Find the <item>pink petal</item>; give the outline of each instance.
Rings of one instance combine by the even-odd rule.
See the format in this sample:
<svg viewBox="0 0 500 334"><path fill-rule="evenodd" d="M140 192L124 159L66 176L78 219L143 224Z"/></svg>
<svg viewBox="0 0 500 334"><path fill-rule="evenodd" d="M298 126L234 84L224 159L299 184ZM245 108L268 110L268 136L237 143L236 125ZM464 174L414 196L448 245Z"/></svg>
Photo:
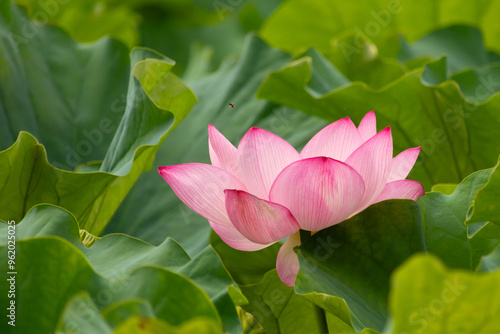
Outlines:
<svg viewBox="0 0 500 334"><path fill-rule="evenodd" d="M209 222L212 228L221 238L226 244L235 249L245 251L254 251L262 249L269 246L271 244L261 244L252 242L246 238L237 230L232 226L227 226L221 225L211 221Z"/></svg>
<svg viewBox="0 0 500 334"><path fill-rule="evenodd" d="M299 263L297 255L294 251L294 247L300 245L300 233L298 232L289 237L287 241L283 244L279 251L277 258L277 262L276 266L278 275L283 283L289 286L294 286L296 277L299 270Z"/></svg>
<svg viewBox="0 0 500 334"><path fill-rule="evenodd" d="M354 168L363 178L365 185L365 192L359 208L356 212L358 212L370 205L378 196L382 191L385 185L390 172L393 148L390 127L388 127L371 138L361 145L352 155L347 158L346 163Z"/></svg>
<svg viewBox="0 0 500 334"><path fill-rule="evenodd" d="M180 200L194 211L207 219L219 224L227 226L232 226L225 209L225 199L224 190L228 188L245 190L244 184L234 176L223 169L208 164L192 163L162 167L158 168L159 173L171 187Z"/></svg>
<svg viewBox="0 0 500 334"><path fill-rule="evenodd" d="M414 147L416 148L411 148L404 151L392 159L392 165L390 174L388 178L388 182L405 179L413 167L418 157L421 147Z"/></svg>
<svg viewBox="0 0 500 334"><path fill-rule="evenodd" d="M295 219L291 214L289 210L281 205L260 199L244 191L232 190L225 190L226 198L226 209L229 217L235 228L244 236L251 241L262 244L269 244L280 240L298 231L300 227Z"/></svg>
<svg viewBox="0 0 500 334"><path fill-rule="evenodd" d="M362 177L353 168L342 162L326 157L317 157L298 161L285 168L277 178L270 192L271 201L287 207L299 223L302 229L316 231L327 227L342 221L349 217L358 207L364 193L365 187Z"/></svg>
<svg viewBox="0 0 500 334"><path fill-rule="evenodd" d="M242 139L238 147L238 174L250 193L262 199L269 199L269 191L277 175L287 166L293 162L300 159L300 155L290 144L280 137L269 132L258 128L252 127L245 135Z"/></svg>
<svg viewBox="0 0 500 334"><path fill-rule="evenodd" d="M362 119L358 128L359 134L361 135L363 142L367 141L369 139L375 135L376 135L377 131L376 130L376 117L374 111L371 111L365 115L363 119Z"/></svg>
<svg viewBox="0 0 500 334"><path fill-rule="evenodd" d="M424 195L424 189L421 183L413 180L398 180L391 182L387 183L381 194L377 198L374 202L375 203L385 200L392 199L408 199L415 200L420 197Z"/></svg>
<svg viewBox="0 0 500 334"><path fill-rule="evenodd" d="M209 134L209 152L212 165L219 167L223 169L236 176L238 176L237 171L237 150L216 128L211 124L209 124L208 132Z"/></svg>
<svg viewBox="0 0 500 334"><path fill-rule="evenodd" d="M307 158L324 156L341 161L343 161L357 148L363 143L362 139L354 123L347 117L335 122L327 126L318 132L306 145L301 152L301 158Z"/></svg>

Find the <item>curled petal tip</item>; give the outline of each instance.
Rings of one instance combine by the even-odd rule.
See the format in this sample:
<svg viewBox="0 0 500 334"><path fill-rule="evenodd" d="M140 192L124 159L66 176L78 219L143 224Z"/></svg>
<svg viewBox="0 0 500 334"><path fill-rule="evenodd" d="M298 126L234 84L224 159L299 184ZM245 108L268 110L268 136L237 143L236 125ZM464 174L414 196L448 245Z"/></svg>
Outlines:
<svg viewBox="0 0 500 334"><path fill-rule="evenodd" d="M164 175L168 170L170 166L160 166L157 170L157 171L160 175Z"/></svg>

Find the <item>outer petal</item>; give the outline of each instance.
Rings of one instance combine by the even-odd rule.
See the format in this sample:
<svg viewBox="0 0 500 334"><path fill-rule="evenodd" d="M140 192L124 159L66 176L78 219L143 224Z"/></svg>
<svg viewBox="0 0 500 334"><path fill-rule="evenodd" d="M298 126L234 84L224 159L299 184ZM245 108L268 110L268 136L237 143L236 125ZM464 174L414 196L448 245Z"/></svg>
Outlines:
<svg viewBox="0 0 500 334"><path fill-rule="evenodd" d="M416 181L412 180L398 180L391 182L387 183L382 192L377 198L374 202L375 203L385 200L392 199L408 199L415 200L421 196L425 194L422 184Z"/></svg>
<svg viewBox="0 0 500 334"><path fill-rule="evenodd" d="M377 134L376 127L376 117L374 111L369 111L371 112L367 113L361 121L358 128L359 134L361 135L363 142L366 141L372 137Z"/></svg>
<svg viewBox="0 0 500 334"><path fill-rule="evenodd" d="M341 161L343 161L363 143L362 138L353 122L347 117L346 117L327 126L318 132L306 145L301 152L301 158L307 158L324 156Z"/></svg>
<svg viewBox="0 0 500 334"><path fill-rule="evenodd" d="M244 191L225 189L226 199L226 209L229 217L235 228L244 236L251 241L262 244L267 244L278 241L298 231L300 227L296 220L287 208L281 205L260 199Z"/></svg>
<svg viewBox="0 0 500 334"><path fill-rule="evenodd" d="M294 251L293 248L300 245L300 236L299 231L289 237L287 241L283 245L280 249L277 258L277 263L276 265L278 274L280 278L283 283L289 286L294 286L295 281L297 274L299 270L299 261L297 255Z"/></svg>
<svg viewBox="0 0 500 334"><path fill-rule="evenodd" d="M236 176L238 176L237 171L237 150L216 128L211 124L209 124L208 132L209 134L209 152L212 165L219 167L223 169Z"/></svg>
<svg viewBox="0 0 500 334"><path fill-rule="evenodd" d="M222 225L209 221L210 224L213 229L221 238L226 244L235 249L245 251L254 251L262 249L269 246L271 244L262 244L254 243L247 239L237 230L232 226L226 226Z"/></svg>
<svg viewBox="0 0 500 334"><path fill-rule="evenodd" d="M385 185L390 172L393 148L392 145L392 138L390 128L388 127L377 134L364 143L346 160L346 163L354 168L363 178L365 185L365 193L359 207L358 212L370 205L378 196L382 191Z"/></svg>
<svg viewBox="0 0 500 334"><path fill-rule="evenodd" d="M228 188L235 189L245 189L244 184L233 175L220 168L211 165L194 163L162 167L158 168L159 173L172 188L178 198L194 211L207 219L219 224L226 226L232 226L225 209L225 199L224 190Z"/></svg>
<svg viewBox="0 0 500 334"><path fill-rule="evenodd" d="M277 175L287 166L293 162L300 159L300 155L290 144L280 137L269 132L258 128L252 127L245 135L242 139L238 147L238 173L241 180L246 186L249 192L258 197L264 199L269 199L269 191Z"/></svg>
<svg viewBox="0 0 500 334"><path fill-rule="evenodd" d="M270 192L271 201L286 206L299 223L302 229L316 231L327 227L342 221L349 217L358 207L364 193L365 186L362 178L356 170L344 163L330 158L322 157L317 157L298 161L285 168L277 178Z"/></svg>
<svg viewBox="0 0 500 334"><path fill-rule="evenodd" d="M417 147L415 148L411 148L406 150L402 152L394 158L392 160L392 165L390 174L388 178L388 182L405 179L413 167L418 157L421 147Z"/></svg>

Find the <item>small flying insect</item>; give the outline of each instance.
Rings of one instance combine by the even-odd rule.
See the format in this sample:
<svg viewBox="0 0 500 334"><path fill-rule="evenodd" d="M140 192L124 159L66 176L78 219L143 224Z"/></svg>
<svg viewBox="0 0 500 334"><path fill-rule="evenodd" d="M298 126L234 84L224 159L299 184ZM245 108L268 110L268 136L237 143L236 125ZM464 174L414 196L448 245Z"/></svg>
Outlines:
<svg viewBox="0 0 500 334"><path fill-rule="evenodd" d="M233 103L229 103L229 106L232 110L234 106L234 104Z"/></svg>

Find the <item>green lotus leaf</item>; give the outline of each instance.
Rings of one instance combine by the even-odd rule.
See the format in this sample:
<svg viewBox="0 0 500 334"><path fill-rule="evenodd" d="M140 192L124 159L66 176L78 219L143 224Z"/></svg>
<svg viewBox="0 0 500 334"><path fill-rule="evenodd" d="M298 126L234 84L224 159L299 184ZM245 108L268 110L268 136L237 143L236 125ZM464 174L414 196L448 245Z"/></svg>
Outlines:
<svg viewBox="0 0 500 334"><path fill-rule="evenodd" d="M500 313L499 292L496 286L500 276L500 272L477 274L461 270L455 270L446 268L443 263L433 256L419 255L413 257L395 271L392 279L390 297L390 308L392 316L392 324L386 333L427 333L431 334L438 333L494 333L500 330L500 321L496 315Z"/></svg>
<svg viewBox="0 0 500 334"><path fill-rule="evenodd" d="M1 40L0 62L6 63L0 72L0 88L7 95L0 103L0 144L4 147L16 135L15 144L0 153L0 164L2 171L0 178L0 219L20 221L31 207L39 203L48 203L64 207L75 215L82 228L95 235L101 233L125 196L143 171L150 168L157 150L170 131L177 126L196 102L196 97L170 70L174 64L172 60L146 48L132 50L130 64L126 59L128 51L120 43L107 39L88 45L77 44L61 31L53 27L44 26L30 39L14 48L17 34L31 23L17 7L13 5L11 25L0 19L0 32L6 37ZM77 172L67 171L88 160L83 159L103 160L102 164L93 163ZM131 74L129 78L128 93L125 94L124 85L129 65ZM30 134L23 131L31 131L37 135L43 146ZM40 46L51 45L49 49Z"/></svg>
<svg viewBox="0 0 500 334"><path fill-rule="evenodd" d="M194 315L210 317L220 324L222 320L225 330L235 334L240 327L233 300L243 303L247 302L232 280L215 251L210 246L192 260L180 245L169 237L159 246L155 247L143 241L121 234L107 235L94 242L90 247L86 247L80 240L79 228L75 217L64 209L50 205L39 205L32 208L21 222L16 225L16 241L19 248L16 255L18 292L20 297L18 305L33 305L25 312L21 306L16 320L28 327L54 328L65 305L74 294L81 291L88 291L100 311L117 302L137 298L146 300L154 307L156 316L176 326ZM58 280L50 281L56 271L63 271L69 275L67 280L69 285L53 296L50 307L44 308L47 312L30 312L39 303L44 303L45 294L60 288ZM0 243L3 263L7 264L6 240ZM8 224L2 223L0 227L1 233L7 235ZM175 295L183 296L182 286L187 286L183 301L174 298ZM175 312L167 308L176 308ZM163 303L168 306L158 306ZM70 275L77 275L77 279ZM158 307L164 311L159 312Z"/></svg>

